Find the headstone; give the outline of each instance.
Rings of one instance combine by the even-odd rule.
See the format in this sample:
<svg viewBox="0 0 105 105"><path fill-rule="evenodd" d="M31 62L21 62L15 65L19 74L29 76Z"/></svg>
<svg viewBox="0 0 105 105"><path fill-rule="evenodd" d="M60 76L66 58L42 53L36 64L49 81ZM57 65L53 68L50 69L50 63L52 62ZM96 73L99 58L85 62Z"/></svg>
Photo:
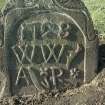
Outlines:
<svg viewBox="0 0 105 105"><path fill-rule="evenodd" d="M4 60L4 68L7 76L5 76L6 80L3 86L0 91L1 91L7 87L8 94L17 95L33 95L44 90L44 91L55 92L70 88L75 88L89 82L95 77L97 69L98 53L98 39L94 32L92 21L88 12L84 4L79 0L18 0L14 1L13 8L9 9L9 12L5 13L4 38L4 52L3 56ZM5 93L5 91L0 95L3 96Z"/></svg>

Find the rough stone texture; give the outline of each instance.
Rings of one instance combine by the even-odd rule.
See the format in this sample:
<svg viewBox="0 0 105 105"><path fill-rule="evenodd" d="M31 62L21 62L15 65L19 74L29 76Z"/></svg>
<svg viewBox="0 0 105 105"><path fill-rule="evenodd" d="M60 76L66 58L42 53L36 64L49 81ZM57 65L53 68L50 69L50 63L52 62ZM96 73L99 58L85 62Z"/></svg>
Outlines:
<svg viewBox="0 0 105 105"><path fill-rule="evenodd" d="M84 83L90 82L96 75L98 58L98 41L97 37L94 32L94 30L90 16L88 12L83 3L79 0L78 1L74 0L37 0L39 1L33 0L34 1L28 0L16 0L16 2L12 0L12 2L8 1L7 6L9 2L9 4L3 12L5 21L4 28L4 57L3 55L4 60L4 64L6 68L6 73L8 78L7 85L8 89L12 95L23 95L36 93L38 95L38 91L43 93L43 90L49 91L53 94L58 93L58 91L63 91L69 88L74 88L79 86Z"/></svg>
<svg viewBox="0 0 105 105"><path fill-rule="evenodd" d="M10 91L9 88L8 89L10 83L9 80L8 72L7 72L5 63L4 58L4 47L3 49L4 45L4 28L3 23L4 25L3 21L4 23L3 18L3 16L0 10L0 98L2 98L4 96L10 96L9 91Z"/></svg>
<svg viewBox="0 0 105 105"><path fill-rule="evenodd" d="M0 10L0 47L2 47L4 43L3 40L4 36L4 32L3 23L4 25L3 20L3 16Z"/></svg>

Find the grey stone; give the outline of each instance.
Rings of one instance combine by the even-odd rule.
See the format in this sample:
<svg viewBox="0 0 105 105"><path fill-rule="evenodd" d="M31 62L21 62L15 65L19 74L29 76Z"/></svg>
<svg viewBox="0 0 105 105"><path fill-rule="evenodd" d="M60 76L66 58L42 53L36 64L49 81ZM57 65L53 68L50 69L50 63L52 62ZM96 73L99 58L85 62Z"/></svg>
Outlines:
<svg viewBox="0 0 105 105"><path fill-rule="evenodd" d="M82 84L90 82L96 75L98 58L98 39L94 32L94 29L91 18L88 11L83 3L79 0L22 0L17 0L10 3L10 8L12 4L12 8L7 9L8 12L6 12L4 18L5 18L4 31L4 48L3 46L4 52L3 56L4 62L4 67L6 67L6 73L8 78L6 82L8 86L7 87L9 91L12 95L29 95L38 94L38 92L49 91L54 93L66 89L71 88L75 88L82 85Z"/></svg>

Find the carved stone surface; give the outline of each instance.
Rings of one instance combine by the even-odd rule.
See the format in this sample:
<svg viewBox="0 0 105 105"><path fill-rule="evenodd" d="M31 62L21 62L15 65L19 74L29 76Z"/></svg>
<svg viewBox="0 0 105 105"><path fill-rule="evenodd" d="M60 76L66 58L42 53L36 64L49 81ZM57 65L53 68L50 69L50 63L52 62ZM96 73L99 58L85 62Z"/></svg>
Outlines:
<svg viewBox="0 0 105 105"><path fill-rule="evenodd" d="M8 76L9 78L8 73L8 71L7 73L4 61L4 49L3 48L4 42L3 38L4 40L4 34L3 21L3 16L0 10L0 98L4 97L2 96L6 96L10 95L9 91L9 87L8 89L10 83L8 79L9 79Z"/></svg>
<svg viewBox="0 0 105 105"><path fill-rule="evenodd" d="M14 1L7 1L14 7L9 8L9 12L4 13L5 17L4 34L4 62L6 69L6 74L8 78L7 84L6 84L11 94L15 95L16 94L21 95L32 94L36 94L38 90L40 92L44 90L46 91L55 92L60 91L64 89L77 87L85 83L89 82L95 77L97 68L98 52L97 54L98 48L98 41L96 35L94 34L94 30L91 19L88 12L83 3L79 0L18 0Z"/></svg>

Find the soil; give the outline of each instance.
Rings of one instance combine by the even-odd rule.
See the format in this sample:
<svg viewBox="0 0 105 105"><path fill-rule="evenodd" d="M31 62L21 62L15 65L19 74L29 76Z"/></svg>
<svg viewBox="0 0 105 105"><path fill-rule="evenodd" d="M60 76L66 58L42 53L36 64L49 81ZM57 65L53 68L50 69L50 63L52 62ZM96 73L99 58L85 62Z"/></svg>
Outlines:
<svg viewBox="0 0 105 105"><path fill-rule="evenodd" d="M43 94L45 95L41 94L37 96L29 96L25 97L27 96L20 97L16 96L12 97L4 98L0 100L0 105L105 105L105 58L104 60L105 56L104 54L105 52L105 45L101 45L99 48L99 69L97 77L92 81L90 82L92 83L86 84L78 88L74 89L70 90L72 89L67 89L66 91L60 92L56 94L51 94L47 93Z"/></svg>

